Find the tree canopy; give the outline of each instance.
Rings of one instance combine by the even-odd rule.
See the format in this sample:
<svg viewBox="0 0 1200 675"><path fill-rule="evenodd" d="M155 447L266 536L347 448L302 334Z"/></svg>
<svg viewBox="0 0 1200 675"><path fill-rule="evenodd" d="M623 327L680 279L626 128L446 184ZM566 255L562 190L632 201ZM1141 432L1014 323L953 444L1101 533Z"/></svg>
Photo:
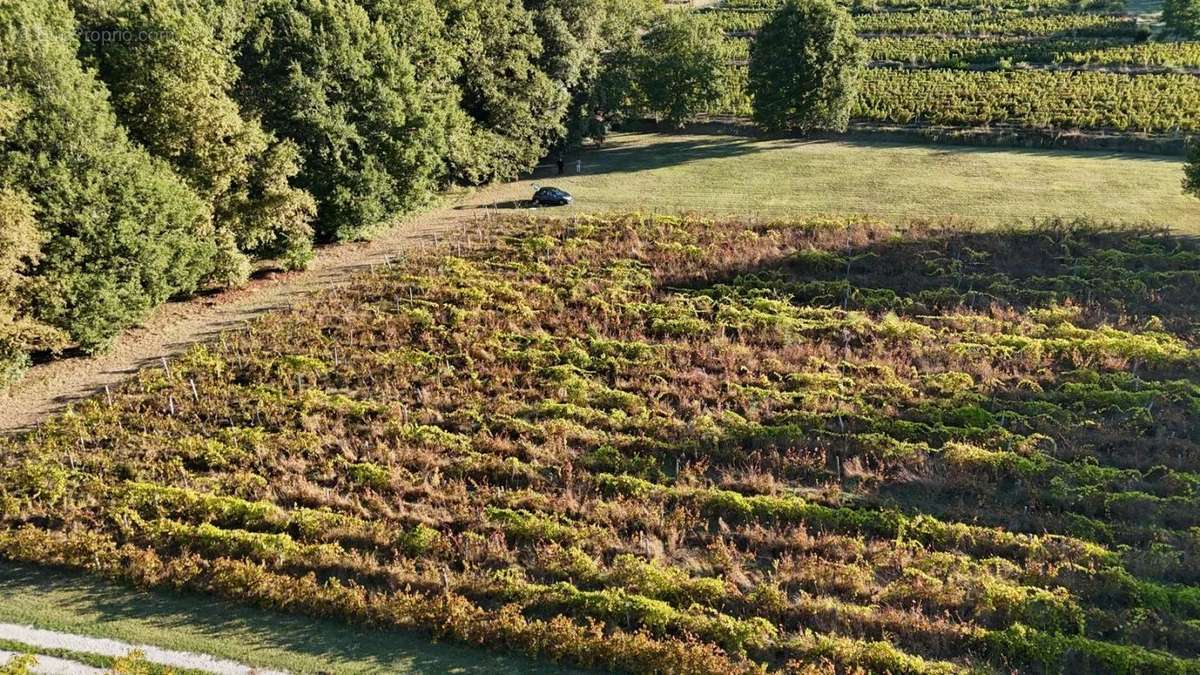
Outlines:
<svg viewBox="0 0 1200 675"><path fill-rule="evenodd" d="M30 351L74 345L95 351L169 297L244 283L260 260L295 269L308 263L315 243L358 238L400 214L419 208L450 184L477 184L516 177L557 148L603 134L611 120L652 109L677 122L703 107L714 90L719 59L692 19L664 16L661 0L9 0L0 5L0 258L0 376L17 371Z"/></svg>
<svg viewBox="0 0 1200 675"><path fill-rule="evenodd" d="M850 15L831 0L787 0L759 32L750 50L749 89L753 97L754 120L766 130L791 130L806 131L819 128L842 130L847 126L865 59L860 39L856 36Z"/></svg>
<svg viewBox="0 0 1200 675"><path fill-rule="evenodd" d="M17 108L3 142L0 182L29 196L43 242L33 272L40 280L31 288L34 317L63 329L84 349L98 349L120 330L172 295L193 291L210 270L215 252L208 205L164 163L130 140L109 103L107 88L76 58L79 48L73 14L63 0L16 0L0 5L0 86L6 87ZM28 221L18 215L13 222Z"/></svg>
<svg viewBox="0 0 1200 675"><path fill-rule="evenodd" d="M716 104L724 94L730 69L725 40L695 13L668 12L646 33L640 46L635 78L647 109L673 125L681 125Z"/></svg>
<svg viewBox="0 0 1200 675"><path fill-rule="evenodd" d="M79 25L84 35L103 31L145 34L147 39L83 44L84 61L95 66L109 89L115 112L132 137L151 153L168 161L193 190L206 200L212 212L219 254L210 278L224 284L237 284L248 275L251 257L280 257L291 267L301 266L310 256L315 207L309 194L288 184L299 169L299 156L294 142L277 140L254 119L247 118L231 95L240 74L231 57L231 47L215 30L220 23L217 9L179 0L132 0L100 4L79 2Z"/></svg>
<svg viewBox="0 0 1200 675"><path fill-rule="evenodd" d="M566 88L538 67L544 52L531 15L518 0L440 0L450 41L460 47L461 67L457 80L462 95L461 104L470 122L450 149L450 168L452 177L463 182L474 184L513 177L522 171L532 169L550 146L565 133L563 119L569 102Z"/></svg>
<svg viewBox="0 0 1200 675"><path fill-rule="evenodd" d="M436 126L427 114L412 61L390 32L352 0L264 0L248 30L238 58L243 78L237 89L239 101L251 115L259 116L269 131L296 144L303 162L295 183L316 197L318 213L316 229L319 240L351 239L398 212L409 211L428 199L436 182L439 163Z"/></svg>
<svg viewBox="0 0 1200 675"><path fill-rule="evenodd" d="M1189 38L1195 38L1200 35L1200 0L1164 0L1162 6L1162 20L1169 31L1180 37Z"/></svg>

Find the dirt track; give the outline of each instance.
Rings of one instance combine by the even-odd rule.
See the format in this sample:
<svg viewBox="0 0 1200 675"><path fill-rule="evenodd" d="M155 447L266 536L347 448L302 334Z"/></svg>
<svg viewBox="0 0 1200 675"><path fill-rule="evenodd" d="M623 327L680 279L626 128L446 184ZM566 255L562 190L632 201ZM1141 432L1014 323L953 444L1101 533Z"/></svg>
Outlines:
<svg viewBox="0 0 1200 675"><path fill-rule="evenodd" d="M404 220L375 236L371 241L334 246L320 250L307 270L252 282L249 286L216 295L169 303L157 309L144 324L121 335L109 351L93 357L64 359L33 367L22 381L0 393L0 433L27 429L72 402L84 398L126 378L148 363L182 352L195 343L204 341L273 309L288 306L315 292L347 282L352 275L443 237L451 237L467 228L486 227L484 220L495 213L488 206L527 197L525 183L512 183L479 190L454 202Z"/></svg>

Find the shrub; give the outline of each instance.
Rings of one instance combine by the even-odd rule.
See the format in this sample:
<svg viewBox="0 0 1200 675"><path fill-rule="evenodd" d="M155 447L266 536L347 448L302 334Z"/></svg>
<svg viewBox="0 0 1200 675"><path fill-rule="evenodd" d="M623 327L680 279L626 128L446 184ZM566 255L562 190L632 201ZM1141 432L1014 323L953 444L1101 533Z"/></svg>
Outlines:
<svg viewBox="0 0 1200 675"><path fill-rule="evenodd" d="M1189 143L1188 150L1188 157L1184 169L1183 189L1186 193L1196 197L1200 197L1200 141L1194 139Z"/></svg>
<svg viewBox="0 0 1200 675"><path fill-rule="evenodd" d="M17 654L6 660L6 662L0 665L0 675L28 675L35 672L37 664L37 658L32 654Z"/></svg>

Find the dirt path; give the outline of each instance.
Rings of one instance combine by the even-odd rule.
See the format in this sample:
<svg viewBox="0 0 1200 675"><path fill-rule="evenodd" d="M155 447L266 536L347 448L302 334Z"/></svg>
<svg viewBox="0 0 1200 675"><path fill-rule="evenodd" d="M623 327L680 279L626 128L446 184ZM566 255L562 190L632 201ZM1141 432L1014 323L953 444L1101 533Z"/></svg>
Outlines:
<svg viewBox="0 0 1200 675"><path fill-rule="evenodd" d="M187 652L163 649L147 645L135 645L110 639L86 637L20 625L0 623L0 636L36 648L54 650L66 650L77 653L115 657L124 657L134 651L140 651L147 662L175 668L194 670L222 675L284 675L279 671L256 669L235 662ZM66 660L38 656L38 666L60 672L57 668L65 667L74 672L101 672ZM34 672L42 672L37 667Z"/></svg>
<svg viewBox="0 0 1200 675"><path fill-rule="evenodd" d="M398 255L440 239L461 235L467 227L485 227L483 220L496 213L487 206L527 197L527 184L520 182L484 188L446 205L412 217L378 234L369 242L340 245L320 250L307 270L253 282L246 287L216 295L167 304L157 309L142 326L124 333L107 353L91 357L71 358L35 366L18 384L0 392L0 433L27 429L70 403L93 394L130 376L144 365L181 352L195 344L271 310L287 306L319 290L342 284L356 273L390 261Z"/></svg>

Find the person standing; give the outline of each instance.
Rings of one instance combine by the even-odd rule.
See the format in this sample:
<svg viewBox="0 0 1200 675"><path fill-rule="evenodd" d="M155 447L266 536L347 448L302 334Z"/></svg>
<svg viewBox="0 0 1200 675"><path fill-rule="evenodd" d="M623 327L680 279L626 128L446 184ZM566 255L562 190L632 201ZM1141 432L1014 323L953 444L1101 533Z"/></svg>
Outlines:
<svg viewBox="0 0 1200 675"><path fill-rule="evenodd" d="M575 168L576 174L581 174L582 172L582 161L581 159L577 159Z"/></svg>
<svg viewBox="0 0 1200 675"><path fill-rule="evenodd" d="M561 156L557 159L557 163L558 175L563 176L565 173L565 159Z"/></svg>

